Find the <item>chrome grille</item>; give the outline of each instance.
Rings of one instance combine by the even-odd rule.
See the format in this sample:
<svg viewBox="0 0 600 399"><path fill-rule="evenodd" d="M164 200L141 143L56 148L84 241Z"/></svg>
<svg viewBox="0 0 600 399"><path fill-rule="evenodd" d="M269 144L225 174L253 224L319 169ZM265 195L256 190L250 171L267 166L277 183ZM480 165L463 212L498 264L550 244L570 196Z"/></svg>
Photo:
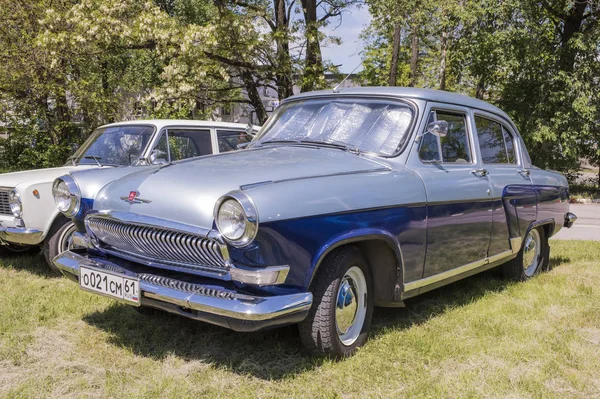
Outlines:
<svg viewBox="0 0 600 399"><path fill-rule="evenodd" d="M7 215L11 216L13 215L10 209L9 202L9 194L11 190L11 189L0 188L0 215Z"/></svg>
<svg viewBox="0 0 600 399"><path fill-rule="evenodd" d="M120 254L127 255L143 261L154 266L165 265L188 271L212 272L221 274L227 272L228 268L220 250L219 245L216 241L197 235L166 229L156 226L151 226L132 224L118 220L99 217L92 217L87 220L88 227L104 249Z"/></svg>

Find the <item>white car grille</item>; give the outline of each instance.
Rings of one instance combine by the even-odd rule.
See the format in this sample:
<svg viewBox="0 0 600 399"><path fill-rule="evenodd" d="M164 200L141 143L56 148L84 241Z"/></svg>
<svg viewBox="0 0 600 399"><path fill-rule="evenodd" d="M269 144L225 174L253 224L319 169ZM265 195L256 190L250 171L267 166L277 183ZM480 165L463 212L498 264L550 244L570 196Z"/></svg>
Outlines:
<svg viewBox="0 0 600 399"><path fill-rule="evenodd" d="M0 215L7 215L11 216L13 215L10 208L9 201L9 193L10 193L12 189L10 189L0 188Z"/></svg>

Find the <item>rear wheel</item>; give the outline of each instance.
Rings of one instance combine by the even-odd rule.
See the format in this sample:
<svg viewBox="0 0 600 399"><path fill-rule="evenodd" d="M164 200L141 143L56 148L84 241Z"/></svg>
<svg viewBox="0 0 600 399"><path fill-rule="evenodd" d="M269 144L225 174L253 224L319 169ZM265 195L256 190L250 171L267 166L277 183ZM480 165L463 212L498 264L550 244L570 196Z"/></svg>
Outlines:
<svg viewBox="0 0 600 399"><path fill-rule="evenodd" d="M313 305L306 319L299 324L300 338L307 349L313 354L326 355L337 357L346 357L352 355L367 339L373 311L373 291L370 271L367 263L359 251L353 247L344 247L328 256L318 273L312 291L314 300Z"/></svg>
<svg viewBox="0 0 600 399"><path fill-rule="evenodd" d="M54 223L44 243L43 250L47 265L49 266L51 270L58 274L61 274L60 270L53 264L52 260L58 255L72 248L72 237L76 230L74 223L69 219L60 216Z"/></svg>
<svg viewBox="0 0 600 399"><path fill-rule="evenodd" d="M541 271L547 268L549 260L549 248L547 239L543 228L539 227L530 230L526 236L521 249L516 258L509 262L503 265L503 274L507 277L520 281L524 281L530 279Z"/></svg>

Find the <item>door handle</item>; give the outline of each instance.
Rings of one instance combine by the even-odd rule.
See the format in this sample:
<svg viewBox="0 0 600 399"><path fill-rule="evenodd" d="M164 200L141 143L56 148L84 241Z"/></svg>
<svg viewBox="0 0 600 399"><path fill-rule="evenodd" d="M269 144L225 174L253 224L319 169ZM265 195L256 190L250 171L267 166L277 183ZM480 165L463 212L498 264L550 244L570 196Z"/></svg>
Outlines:
<svg viewBox="0 0 600 399"><path fill-rule="evenodd" d="M526 169L519 169L521 170L516 171L520 174L525 177L529 177L531 173L530 170Z"/></svg>
<svg viewBox="0 0 600 399"><path fill-rule="evenodd" d="M483 169L483 168L481 169L477 169L471 170L471 173L475 175L475 176L482 177L486 176L489 174L487 169Z"/></svg>

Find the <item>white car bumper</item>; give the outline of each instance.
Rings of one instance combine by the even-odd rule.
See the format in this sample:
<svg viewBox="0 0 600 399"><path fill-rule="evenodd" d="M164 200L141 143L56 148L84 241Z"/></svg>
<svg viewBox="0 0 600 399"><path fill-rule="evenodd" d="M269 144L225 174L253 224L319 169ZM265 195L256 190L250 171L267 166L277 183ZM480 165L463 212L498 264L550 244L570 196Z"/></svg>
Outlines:
<svg viewBox="0 0 600 399"><path fill-rule="evenodd" d="M36 229L31 229L24 227L19 227L15 225L15 221L13 217L7 218L0 217L0 245L10 244L25 245L39 245L44 239L44 232Z"/></svg>

